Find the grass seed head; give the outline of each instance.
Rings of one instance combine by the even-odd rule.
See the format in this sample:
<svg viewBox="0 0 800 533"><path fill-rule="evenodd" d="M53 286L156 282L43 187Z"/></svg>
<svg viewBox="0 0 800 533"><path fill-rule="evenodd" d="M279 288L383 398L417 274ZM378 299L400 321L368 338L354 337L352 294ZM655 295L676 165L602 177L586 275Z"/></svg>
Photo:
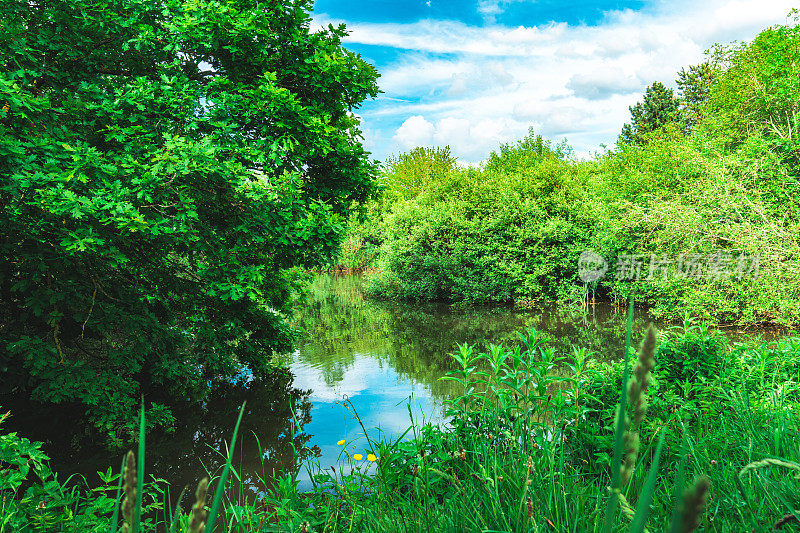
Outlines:
<svg viewBox="0 0 800 533"><path fill-rule="evenodd" d="M136 499L137 473L136 468L136 461L133 452L129 451L126 457L125 463L124 484L124 491L125 497L122 506L123 522L122 531L126 533L131 527L133 522L134 510Z"/></svg>
<svg viewBox="0 0 800 533"><path fill-rule="evenodd" d="M710 480L706 477L702 475L685 494L683 504L681 519L681 533L688 533L694 530L698 527L701 516L705 510L707 493L710 487Z"/></svg>
<svg viewBox="0 0 800 533"><path fill-rule="evenodd" d="M650 382L651 373L655 366L655 361L654 357L656 341L655 329L651 324L648 328L639 354L639 358L634 369L634 375L640 387L642 392L646 391Z"/></svg>
<svg viewBox="0 0 800 533"><path fill-rule="evenodd" d="M633 417L633 425L638 428L640 425L646 412L647 407L646 398L644 394L647 390L651 379L651 373L655 365L654 355L656 340L655 330L651 324L648 328L640 350L638 360L628 387L628 399Z"/></svg>
<svg viewBox="0 0 800 533"><path fill-rule="evenodd" d="M199 483L196 492L196 501L192 508L190 525L188 531L191 533L203 533L205 529L206 512L205 509L207 493L207 489L209 481L207 477L204 477Z"/></svg>
<svg viewBox="0 0 800 533"><path fill-rule="evenodd" d="M640 427L647 410L647 402L645 393L650 383L651 372L655 364L654 356L656 340L655 330L651 324L648 328L640 350L636 366L627 385L627 390L629 413L619 413L619 408L617 416L625 416L624 422L625 432L623 438L625 454L621 471L621 481L623 485L627 483L633 475L640 447L638 429Z"/></svg>

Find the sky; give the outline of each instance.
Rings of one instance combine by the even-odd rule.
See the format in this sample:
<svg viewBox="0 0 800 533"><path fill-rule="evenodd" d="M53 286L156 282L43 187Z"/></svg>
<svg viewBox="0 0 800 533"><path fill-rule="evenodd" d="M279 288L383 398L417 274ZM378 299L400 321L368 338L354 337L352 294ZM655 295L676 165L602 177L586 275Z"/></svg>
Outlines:
<svg viewBox="0 0 800 533"><path fill-rule="evenodd" d="M362 120L365 147L378 160L421 146L447 146L462 163L476 164L503 143L513 142L525 136L530 128L557 143L565 138L579 157L590 157L604 146L612 147L623 124L630 119L628 107L640 100L646 87L656 80L674 88L679 69L703 61L704 53L715 43L752 40L760 30L774 24L787 23L792 0L710 0L704 1L606 0L317 0L313 14L313 26L345 23L350 33L344 44L378 69L381 94L356 111Z"/></svg>

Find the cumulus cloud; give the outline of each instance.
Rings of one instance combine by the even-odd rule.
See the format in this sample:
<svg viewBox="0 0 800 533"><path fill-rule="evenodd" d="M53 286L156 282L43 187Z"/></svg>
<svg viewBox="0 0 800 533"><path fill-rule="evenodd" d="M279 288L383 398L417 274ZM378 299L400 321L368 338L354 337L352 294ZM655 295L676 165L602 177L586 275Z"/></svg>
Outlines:
<svg viewBox="0 0 800 533"><path fill-rule="evenodd" d="M438 121L434 137L435 142L439 145L454 146L464 147L470 142L470 133L471 125L469 120L462 118L447 117Z"/></svg>
<svg viewBox="0 0 800 533"><path fill-rule="evenodd" d="M393 139L395 148L393 152L408 150L420 146L448 146L457 150L457 154L466 163L479 161L487 155L486 147L496 148L499 144L515 140L524 135L527 129L527 124L507 117L484 118L473 121L469 119L447 116L431 123L419 114L405 120L397 129Z"/></svg>
<svg viewBox="0 0 800 533"><path fill-rule="evenodd" d="M508 27L490 23L478 27L451 20L421 20L410 24L347 23L351 34L344 42L393 47L403 52L395 62L378 66L382 74L380 84L385 93L364 115L365 128L381 133L378 137L366 137L367 146L379 157L420 145L449 144L454 153L467 163L481 160L501 143L522 137L531 125L545 136L566 137L579 153L590 153L603 143L612 145L623 123L629 119L628 107L640 99L647 85L657 80L672 86L678 69L702 61L704 51L717 42L752 39L763 27L785 22L792 0L712 0L700 3L682 0L675 2L654 2L641 10L609 11L597 25L571 25L557 22L531 26ZM478 6L488 21L503 10L509 0L482 0ZM322 24L337 22L321 14L315 20Z"/></svg>
<svg viewBox="0 0 800 533"><path fill-rule="evenodd" d="M402 124L396 131L393 140L404 149L408 149L419 146L429 145L432 139L435 129L434 125L426 120L422 115L415 115L405 120Z"/></svg>

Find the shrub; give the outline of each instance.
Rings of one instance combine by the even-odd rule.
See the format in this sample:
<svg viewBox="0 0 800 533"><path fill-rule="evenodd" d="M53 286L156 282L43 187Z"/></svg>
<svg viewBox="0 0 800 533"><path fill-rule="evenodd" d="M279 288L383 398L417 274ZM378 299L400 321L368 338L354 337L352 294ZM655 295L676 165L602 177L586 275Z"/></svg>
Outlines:
<svg viewBox="0 0 800 533"><path fill-rule="evenodd" d="M415 198L392 205L384 216L384 236L377 265L378 269L392 272L392 294L383 292L386 277L367 279L367 289L370 294L420 300L477 302L564 298L569 294L574 281L577 258L586 246L590 223L581 203L579 181L582 175L577 165L540 138L527 137L512 147L504 147L484 169L454 170L427 185ZM512 173L505 171L519 161L531 162L533 166L517 169Z"/></svg>
<svg viewBox="0 0 800 533"><path fill-rule="evenodd" d="M718 331L710 329L707 323L697 323L693 320L686 318L682 326L669 331L662 340L656 356L657 363L656 368L657 374L670 382L700 382L710 380L718 377L727 361L729 354L728 342L725 336Z"/></svg>
<svg viewBox="0 0 800 533"><path fill-rule="evenodd" d="M367 281L370 293L395 298L476 302L484 301L579 300L591 292L620 301L633 293L656 317L679 319L687 313L712 322L745 325L764 323L791 325L800 323L800 218L797 135L797 56L800 28L795 26L766 28L752 43L714 49L703 66L681 76L684 99L691 92L690 128L679 116L641 128L634 143L625 143L588 161L576 161L566 145L555 146L532 132L516 143L504 144L477 169L447 169L401 202L385 198L379 210L378 268L393 272L392 292L383 292L384 283ZM611 266L604 278L586 287L577 277L577 258L586 249L599 253ZM638 281L616 278L621 256L635 254L643 263ZM681 276L676 273L680 259L698 257L699 275ZM649 272L650 259L669 261L667 277ZM745 261L743 272L737 272L739 259Z"/></svg>

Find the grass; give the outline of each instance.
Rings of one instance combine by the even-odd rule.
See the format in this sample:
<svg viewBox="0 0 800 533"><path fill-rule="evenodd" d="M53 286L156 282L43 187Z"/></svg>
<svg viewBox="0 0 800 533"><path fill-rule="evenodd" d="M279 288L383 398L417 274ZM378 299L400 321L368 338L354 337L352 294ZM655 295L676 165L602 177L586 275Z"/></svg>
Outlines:
<svg viewBox="0 0 800 533"><path fill-rule="evenodd" d="M798 530L800 443L796 412L800 396L800 339L730 345L716 332L689 320L681 327L658 334L651 329L637 354L630 347L630 334L618 363L598 363L584 350L574 350L570 357L557 353L536 329L522 333L516 346L490 345L483 354L464 344L452 355L456 370L444 377L459 391L451 401L449 425L441 427L411 421L404 436L373 438L364 430L361 439L344 444L338 465L330 467L311 460L271 480L262 479L266 492L259 502L246 502L223 490L229 479L240 479L231 462L241 410L222 474L210 482L217 485L212 502L206 503L209 480L201 481L191 510L171 501L162 483L144 481L145 439L141 425L136 479L107 473L105 486L57 500L55 493L67 491L67 483L32 483L26 491L3 483L4 504L0 513L0 531L34 530L115 531L123 494L136 506L122 505L122 531L202 531L244 531L532 531L653 532ZM36 469L35 445L16 446L18 457L34 456L31 471ZM298 489L301 469L307 469L313 485L307 492ZM42 498L51 517L44 524L36 498ZM10 439L6 434L2 451L7 458Z"/></svg>

